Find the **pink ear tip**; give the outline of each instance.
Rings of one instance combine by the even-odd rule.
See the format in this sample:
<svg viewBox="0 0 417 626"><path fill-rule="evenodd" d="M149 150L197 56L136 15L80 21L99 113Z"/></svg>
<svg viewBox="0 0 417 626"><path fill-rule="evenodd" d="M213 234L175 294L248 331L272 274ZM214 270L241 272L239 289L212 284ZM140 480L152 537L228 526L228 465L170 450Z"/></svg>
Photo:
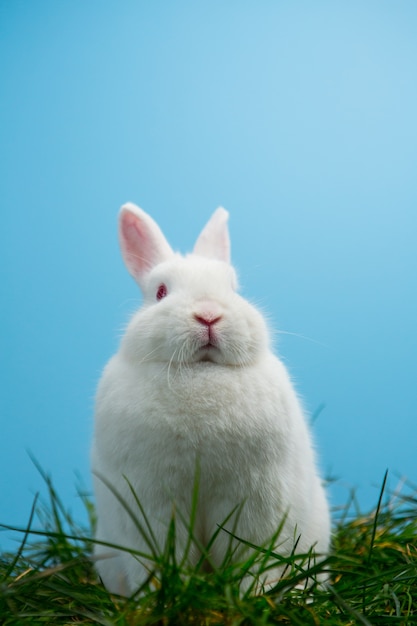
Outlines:
<svg viewBox="0 0 417 626"><path fill-rule="evenodd" d="M122 221L122 225L127 226L131 226L135 224L136 224L137 220L135 216L131 212L127 211L123 211L120 216Z"/></svg>

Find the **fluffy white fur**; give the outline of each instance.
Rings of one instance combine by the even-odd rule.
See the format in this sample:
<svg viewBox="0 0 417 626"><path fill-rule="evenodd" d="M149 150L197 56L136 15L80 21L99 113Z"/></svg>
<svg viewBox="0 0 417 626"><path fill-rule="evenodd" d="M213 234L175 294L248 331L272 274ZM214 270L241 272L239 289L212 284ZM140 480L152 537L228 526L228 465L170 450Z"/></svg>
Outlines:
<svg viewBox="0 0 417 626"><path fill-rule="evenodd" d="M98 388L92 460L98 520L96 539L103 543L128 547L149 555L151 551L128 510L145 526L132 487L146 514L158 546L162 549L174 505L187 518L190 514L196 465L201 468L195 534L204 546L235 507L242 504L240 515L227 523L239 537L259 545L268 541L283 523L276 550L283 554L308 552L312 547L323 556L329 548L330 524L327 501L317 470L311 438L302 410L284 365L271 351L267 327L261 314L237 293L236 275L229 263L230 250L226 210L218 209L201 233L192 254L185 257L174 254L155 221L132 204L122 207L120 218L120 242L125 263L143 291L143 305L130 322L117 354L107 364ZM95 547L96 565L106 587L114 593L131 594L148 576L147 560L99 543ZM221 565L231 537L222 530L211 548L212 563ZM187 531L177 522L177 551L180 559L186 546ZM195 545L187 558L194 563L200 558ZM265 582L272 582L280 573L272 570ZM157 299L159 286L165 285L164 297Z"/></svg>

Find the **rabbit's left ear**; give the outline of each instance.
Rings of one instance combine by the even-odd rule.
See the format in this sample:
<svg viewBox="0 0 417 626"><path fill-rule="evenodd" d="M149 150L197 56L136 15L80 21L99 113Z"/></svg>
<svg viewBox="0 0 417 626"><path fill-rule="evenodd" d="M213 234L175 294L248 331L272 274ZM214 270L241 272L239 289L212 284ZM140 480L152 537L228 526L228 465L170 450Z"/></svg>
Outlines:
<svg viewBox="0 0 417 626"><path fill-rule="evenodd" d="M147 275L156 265L167 260L173 256L173 251L164 236L156 222L147 214L142 209L131 203L127 203L121 208L119 216L119 237L122 255L128 270L142 289Z"/></svg>
<svg viewBox="0 0 417 626"><path fill-rule="evenodd" d="M212 258L230 263L230 241L227 223L228 219L228 212L220 206L214 213L200 234L195 244L193 252L197 255Z"/></svg>

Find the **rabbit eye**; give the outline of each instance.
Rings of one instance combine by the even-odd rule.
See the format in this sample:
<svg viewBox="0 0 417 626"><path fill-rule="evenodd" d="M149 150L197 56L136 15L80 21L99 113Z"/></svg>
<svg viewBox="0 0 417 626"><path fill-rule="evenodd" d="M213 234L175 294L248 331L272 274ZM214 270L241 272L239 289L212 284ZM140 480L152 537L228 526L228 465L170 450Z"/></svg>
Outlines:
<svg viewBox="0 0 417 626"><path fill-rule="evenodd" d="M156 298L158 301L164 298L167 294L168 293L167 288L165 284L161 284L158 288L156 294Z"/></svg>

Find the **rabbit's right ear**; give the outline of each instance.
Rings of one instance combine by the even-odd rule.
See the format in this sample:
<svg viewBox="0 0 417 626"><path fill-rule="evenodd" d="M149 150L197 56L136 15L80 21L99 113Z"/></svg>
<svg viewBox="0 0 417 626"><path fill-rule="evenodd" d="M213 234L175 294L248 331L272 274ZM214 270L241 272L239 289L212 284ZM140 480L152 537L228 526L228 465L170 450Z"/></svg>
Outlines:
<svg viewBox="0 0 417 626"><path fill-rule="evenodd" d="M119 218L119 239L123 258L129 272L142 288L144 278L151 269L158 264L168 259L173 255L173 251L167 241L159 227L151 217L141 209L132 203L128 203L121 207Z"/></svg>

